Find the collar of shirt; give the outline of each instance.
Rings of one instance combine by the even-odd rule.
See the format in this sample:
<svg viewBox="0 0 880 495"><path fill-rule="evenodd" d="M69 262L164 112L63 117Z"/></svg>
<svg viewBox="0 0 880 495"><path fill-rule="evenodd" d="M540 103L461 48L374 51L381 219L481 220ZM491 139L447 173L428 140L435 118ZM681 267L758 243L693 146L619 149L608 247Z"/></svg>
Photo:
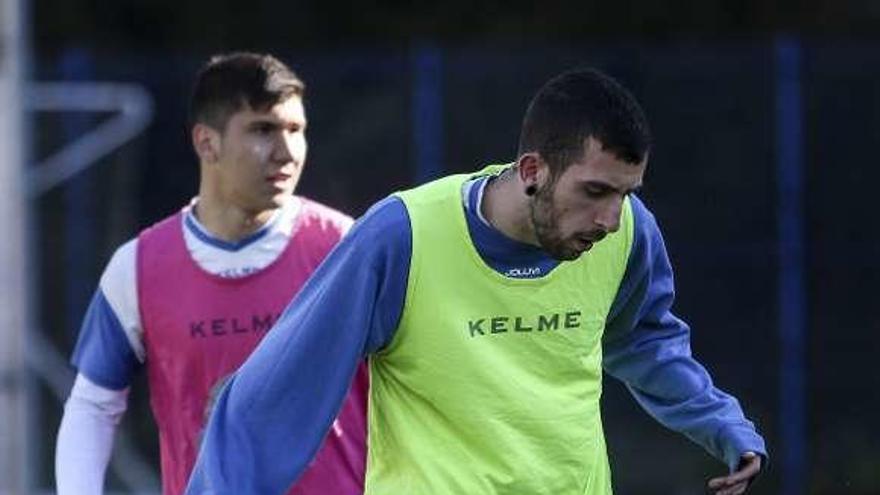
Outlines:
<svg viewBox="0 0 880 495"><path fill-rule="evenodd" d="M302 202L296 197L292 198L274 213L264 226L244 239L233 243L216 238L200 223L193 211L193 207L197 202L197 198L184 208L182 226L187 248L196 263L207 272L224 277L235 278L247 275L268 266L282 253L293 233L296 219Z"/></svg>
<svg viewBox="0 0 880 495"><path fill-rule="evenodd" d="M497 176L483 176L467 181L462 188L462 200L471 239L484 262L500 273L513 278L537 278L545 275L554 269L559 263L538 247L511 239L495 228L482 215L481 207L486 185Z"/></svg>

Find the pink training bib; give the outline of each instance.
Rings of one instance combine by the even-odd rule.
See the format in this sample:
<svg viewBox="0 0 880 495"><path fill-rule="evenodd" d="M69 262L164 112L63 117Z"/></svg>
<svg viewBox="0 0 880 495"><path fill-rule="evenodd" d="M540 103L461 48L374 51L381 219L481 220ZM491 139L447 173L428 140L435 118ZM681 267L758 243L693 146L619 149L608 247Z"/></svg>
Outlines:
<svg viewBox="0 0 880 495"><path fill-rule="evenodd" d="M311 274L341 237L347 219L344 215L314 202L298 198L302 203L290 242L278 259L261 271L239 278L223 278L204 271L192 259L185 245L181 212L143 231L139 236L137 259L137 286L146 353L146 362L152 409L159 429L163 495L183 494L194 464L211 401L227 377L243 363ZM366 401L369 383L365 366L361 365L339 415L312 464L289 493L297 495L362 494L365 467Z"/></svg>

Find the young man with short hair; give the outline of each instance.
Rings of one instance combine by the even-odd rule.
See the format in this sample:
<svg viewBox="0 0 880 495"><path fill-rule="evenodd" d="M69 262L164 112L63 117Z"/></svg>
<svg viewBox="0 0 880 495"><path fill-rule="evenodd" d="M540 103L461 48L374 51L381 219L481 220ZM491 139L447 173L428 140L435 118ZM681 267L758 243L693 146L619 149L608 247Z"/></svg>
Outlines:
<svg viewBox="0 0 880 495"><path fill-rule="evenodd" d="M304 84L291 69L270 54L234 53L213 58L198 73L191 101L191 138L200 163L199 195L182 210L147 229L117 250L107 267L87 313L72 360L78 371L59 431L56 458L57 487L60 495L100 494L116 427L125 409L132 375L143 367L148 375L152 409L159 431L163 495L182 494L198 451L204 426L215 393L263 337L299 289L352 224L350 217L293 193L306 162ZM314 446L315 461L290 493L302 495L362 494L365 453L366 370L356 373L351 391L346 383L340 416L327 420L334 428ZM229 455L249 455L244 451Z"/></svg>

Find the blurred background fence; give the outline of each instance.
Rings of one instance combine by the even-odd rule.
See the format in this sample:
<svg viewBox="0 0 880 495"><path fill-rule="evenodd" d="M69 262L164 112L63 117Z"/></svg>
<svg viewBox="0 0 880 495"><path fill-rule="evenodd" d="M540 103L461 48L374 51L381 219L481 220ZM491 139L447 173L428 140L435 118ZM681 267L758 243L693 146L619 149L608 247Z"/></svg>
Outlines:
<svg viewBox="0 0 880 495"><path fill-rule="evenodd" d="M765 494L880 494L880 372L875 367L880 341L875 288L880 279L880 233L872 191L880 181L876 151L880 146L880 49L876 41L817 36L728 36L725 40L647 39L634 36L593 40L547 40L418 38L400 42L311 42L302 47L280 41L216 47L268 50L289 62L307 83L309 158L299 192L356 215L387 194L449 172L473 170L487 163L514 159L520 120L531 94L550 76L572 66L593 65L620 79L644 105L656 138L642 196L659 219L677 275L677 313L692 325L694 351L722 388L736 395L768 440L772 462L753 492ZM55 435L73 372L66 363L100 273L116 247L147 226L184 205L197 192L197 167L184 120L192 74L216 46L168 47L180 34L168 30L166 45L60 42L44 31L49 42L29 60L23 103L28 109L29 248L33 295L28 364L30 370L28 484L35 492L52 491ZM707 477L724 468L684 438L663 429L640 410L621 385L608 380L603 410L618 494L699 494ZM157 445L143 375L133 391L109 478L110 489L122 492L158 492ZM66 22L36 7L36 16L58 29ZM110 39L127 24L98 30ZM191 26L217 36L210 24Z"/></svg>

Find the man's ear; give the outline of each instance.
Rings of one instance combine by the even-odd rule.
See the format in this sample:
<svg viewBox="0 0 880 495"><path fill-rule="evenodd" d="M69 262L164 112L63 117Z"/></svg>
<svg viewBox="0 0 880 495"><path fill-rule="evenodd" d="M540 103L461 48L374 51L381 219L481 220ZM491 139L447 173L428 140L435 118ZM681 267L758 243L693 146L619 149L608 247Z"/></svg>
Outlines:
<svg viewBox="0 0 880 495"><path fill-rule="evenodd" d="M517 162L517 171L520 181L523 185L524 191L529 196L534 195L547 178L549 171L546 163L537 152L528 152L521 155Z"/></svg>
<svg viewBox="0 0 880 495"><path fill-rule="evenodd" d="M191 130L191 138L194 149L199 158L201 163L216 163L220 158L221 137L220 132L208 125L201 123L196 123Z"/></svg>

